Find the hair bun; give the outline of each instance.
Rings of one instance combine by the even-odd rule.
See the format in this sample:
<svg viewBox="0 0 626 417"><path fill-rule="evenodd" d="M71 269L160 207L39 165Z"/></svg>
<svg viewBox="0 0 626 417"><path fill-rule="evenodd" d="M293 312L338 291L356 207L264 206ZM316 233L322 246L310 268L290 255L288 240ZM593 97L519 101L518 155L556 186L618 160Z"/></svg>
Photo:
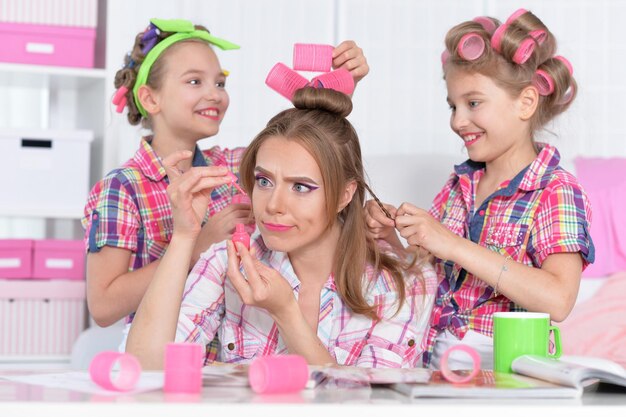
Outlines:
<svg viewBox="0 0 626 417"><path fill-rule="evenodd" d="M295 107L299 109L312 110L322 110L340 117L347 117L351 112L353 107L351 98L345 94L338 91L326 88L321 88L305 87L296 91L292 100Z"/></svg>

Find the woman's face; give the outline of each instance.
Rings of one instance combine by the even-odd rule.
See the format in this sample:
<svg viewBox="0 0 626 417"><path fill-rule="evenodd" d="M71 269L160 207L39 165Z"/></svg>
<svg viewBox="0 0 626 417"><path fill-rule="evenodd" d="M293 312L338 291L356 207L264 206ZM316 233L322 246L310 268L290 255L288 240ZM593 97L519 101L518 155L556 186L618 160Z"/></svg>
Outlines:
<svg viewBox="0 0 626 417"><path fill-rule="evenodd" d="M308 250L324 242L325 235L329 232L323 179L318 165L312 155L300 144L282 137L274 136L265 140L256 155L255 180L252 196L254 216L267 247L273 250L291 253Z"/></svg>

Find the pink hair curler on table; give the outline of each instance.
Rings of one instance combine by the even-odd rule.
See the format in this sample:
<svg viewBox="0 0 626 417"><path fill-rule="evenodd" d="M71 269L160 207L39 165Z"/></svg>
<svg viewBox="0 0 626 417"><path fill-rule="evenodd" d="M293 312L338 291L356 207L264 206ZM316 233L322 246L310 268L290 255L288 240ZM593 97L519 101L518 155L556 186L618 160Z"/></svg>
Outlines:
<svg viewBox="0 0 626 417"><path fill-rule="evenodd" d="M332 54L334 49L332 45L314 44L305 44L297 43L294 44L293 57L293 69L297 70L319 72L327 72L331 70L332 66Z"/></svg>
<svg viewBox="0 0 626 417"><path fill-rule="evenodd" d="M296 355L276 355L261 357L255 360L250 364L249 371L249 379L250 385L253 391L259 394L272 394L291 393L298 392L305 388L307 382L309 377L309 371L307 362L302 356Z"/></svg>
<svg viewBox="0 0 626 417"><path fill-rule="evenodd" d="M95 356L91 362L89 368L89 373L92 380L101 387L108 390L121 392L133 390L139 379L141 374L141 366L136 357L130 354L111 351L104 351ZM119 369L115 378L112 377L112 372L116 364L119 364Z"/></svg>
<svg viewBox="0 0 626 417"><path fill-rule="evenodd" d="M451 347L445 351L441 358L440 365L441 374L446 380L454 384L463 384L469 382L477 375L480 370L481 364L480 356L476 350L466 345L459 344ZM469 355L472 360L472 370L465 376L457 374L449 368L448 361L450 354L455 351L460 351Z"/></svg>
<svg viewBox="0 0 626 417"><path fill-rule="evenodd" d="M164 392L169 393L173 393L196 394L200 393L202 385L202 371L204 350L202 345L193 343L168 343L165 350L164 371Z"/></svg>
<svg viewBox="0 0 626 417"><path fill-rule="evenodd" d="M308 80L282 63L277 63L270 71L267 76L264 83L290 101L292 101L295 91L304 87L308 84Z"/></svg>

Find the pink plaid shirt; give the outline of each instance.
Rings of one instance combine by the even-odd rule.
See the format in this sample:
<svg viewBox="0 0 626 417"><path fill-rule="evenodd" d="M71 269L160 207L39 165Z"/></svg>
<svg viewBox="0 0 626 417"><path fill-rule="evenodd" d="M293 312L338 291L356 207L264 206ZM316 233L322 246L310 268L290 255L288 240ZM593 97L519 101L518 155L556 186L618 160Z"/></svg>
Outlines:
<svg viewBox="0 0 626 417"><path fill-rule="evenodd" d="M575 177L559 166L560 156L556 148L540 143L541 149L535 160L510 181L504 183L478 207L474 206L477 185L485 172L483 164L469 160L455 168L455 172L434 200L430 213L454 233L528 266L540 268L547 256L556 253L581 253L584 268L594 260L594 248L589 231L591 219L591 208L586 195ZM525 311L503 295L494 298L494 289L479 278L469 273L453 262L436 259L435 267L440 281L428 331L424 364L428 366L437 335L447 328L461 340L469 329L488 336L492 336L492 313L502 311Z"/></svg>
<svg viewBox="0 0 626 417"><path fill-rule="evenodd" d="M395 315L398 300L391 277L386 271L375 276L372 268L368 268L364 278L371 284L367 290L366 299L370 305L378 304L379 321L374 321L362 315L355 315L342 301L337 292L333 278L329 277L320 294L320 309L317 336L339 364L369 367L414 367L418 365L423 349L424 332L427 327L436 287L436 275L431 265L421 267L422 285L414 273L406 274L407 294L402 309ZM222 345L214 358L207 354L206 364L215 360L231 363L248 363L258 356L288 353L275 323L266 310L245 305L226 276L227 256L225 244L217 244L206 251L191 272L187 281L175 340L207 345L217 335ZM279 272L291 285L296 299L301 285L286 254L267 250L258 231L252 238L252 244L256 249L259 259Z"/></svg>
<svg viewBox="0 0 626 417"><path fill-rule="evenodd" d="M88 252L98 252L104 245L132 250L129 271L139 269L162 257L171 239L173 227L171 208L166 191L169 182L160 160L152 148L148 138L141 140L140 147L136 154L120 168L114 170L92 188L85 207L82 223L86 230L85 239ZM238 148L231 150L214 147L201 152L197 147L192 161L193 166L211 166L220 164L228 167L233 173L238 174L240 161L245 148ZM225 185L213 190L208 210L209 217L230 204L233 191L231 187Z"/></svg>

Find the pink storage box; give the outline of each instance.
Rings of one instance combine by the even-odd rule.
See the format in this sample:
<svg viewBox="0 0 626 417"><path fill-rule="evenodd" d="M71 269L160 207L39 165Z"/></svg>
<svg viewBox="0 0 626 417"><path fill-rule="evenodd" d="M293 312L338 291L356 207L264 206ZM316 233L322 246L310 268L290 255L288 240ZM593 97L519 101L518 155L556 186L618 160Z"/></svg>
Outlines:
<svg viewBox="0 0 626 417"><path fill-rule="evenodd" d="M60 279L83 280L85 276L85 250L83 241L79 240L35 240L34 247L33 278L46 279Z"/></svg>
<svg viewBox="0 0 626 417"><path fill-rule="evenodd" d="M85 298L86 285L84 281L38 280L0 280L0 357L26 358L44 355L52 357L69 357L74 342L85 328L87 318Z"/></svg>
<svg viewBox="0 0 626 417"><path fill-rule="evenodd" d="M8 62L28 64L90 68L94 66L94 53L96 32L95 28L59 26L0 22L0 62Z"/></svg>
<svg viewBox="0 0 626 417"><path fill-rule="evenodd" d="M21 239L8 239L6 240L0 240L0 278L6 278L10 279L17 278L32 278L33 240Z"/></svg>

